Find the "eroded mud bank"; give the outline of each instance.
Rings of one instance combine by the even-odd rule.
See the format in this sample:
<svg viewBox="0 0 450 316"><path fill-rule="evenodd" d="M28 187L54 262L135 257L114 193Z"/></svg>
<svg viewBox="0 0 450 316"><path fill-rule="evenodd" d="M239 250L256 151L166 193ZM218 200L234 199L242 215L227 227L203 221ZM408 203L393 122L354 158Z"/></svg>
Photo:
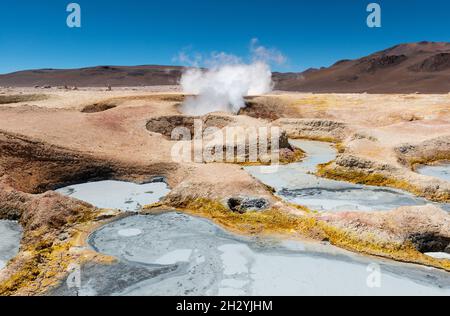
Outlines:
<svg viewBox="0 0 450 316"><path fill-rule="evenodd" d="M38 295L43 293L50 287L55 285L68 273L68 269L71 265L89 261L98 262L112 260L93 252L82 248L85 243L86 234L117 214L96 209L87 203L67 198L53 192L36 195L19 192L0 180L0 209L4 212L0 215L4 218L17 218L23 228L23 234L20 244L20 251L9 263L7 267L0 271L0 295Z"/></svg>

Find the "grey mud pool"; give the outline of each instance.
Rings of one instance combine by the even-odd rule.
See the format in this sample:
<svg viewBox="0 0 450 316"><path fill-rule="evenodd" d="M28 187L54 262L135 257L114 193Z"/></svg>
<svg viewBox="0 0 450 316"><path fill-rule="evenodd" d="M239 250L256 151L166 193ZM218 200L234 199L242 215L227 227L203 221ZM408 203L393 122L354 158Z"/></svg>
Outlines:
<svg viewBox="0 0 450 316"><path fill-rule="evenodd" d="M433 177L438 178L445 181L450 182L450 163L446 163L444 164L440 164L428 166L423 166L418 169L418 172L424 175L430 176Z"/></svg>
<svg viewBox="0 0 450 316"><path fill-rule="evenodd" d="M136 295L293 295L450 295L450 274L440 270L357 255L326 244L259 238L255 239L238 236L225 231L207 220L175 212L166 212L161 214L128 216L102 227L89 237L89 247L101 253L118 258L116 263L109 265L90 263L81 269L81 288L68 287L65 283L52 292L58 295L115 295L119 296ZM392 209L399 206L431 203L398 190L354 185L343 182L321 179L313 175L318 164L329 162L335 158L336 152L329 144L317 142L293 141L294 145L303 149L309 157L302 162L280 167L275 174L265 173L263 167L252 167L246 168L251 174L277 190L277 194L288 201L325 211L358 210L364 211ZM156 202L170 191L164 183L141 185L119 182L103 181L64 188L61 192L101 207L135 211L143 205Z"/></svg>
<svg viewBox="0 0 450 316"><path fill-rule="evenodd" d="M289 202L304 206L317 211L330 211L334 212L354 210L364 211L389 210L404 206L424 205L432 202L416 197L409 193L395 189L360 185L320 178L314 175L319 164L327 163L335 159L337 152L331 144L322 142L297 140L290 140L293 145L304 150L307 156L302 162L278 166L277 168L261 166L245 167L246 171L265 184L275 188L277 195ZM157 183L137 184L119 181L100 181L69 186L56 190L62 194L88 202L100 208L111 209L119 209L123 211L139 211L143 206L157 202L170 192L166 184L162 182ZM438 204L441 208L450 211L450 204Z"/></svg>
<svg viewBox="0 0 450 316"><path fill-rule="evenodd" d="M450 295L450 274L434 269L362 257L324 244L313 244L290 241L242 238L226 232L209 221L176 212L168 212L157 215L131 216L107 225L92 234L89 239L90 246L98 252L119 258L117 263L106 266L91 264L81 269L81 288L68 288L64 283L52 294L65 295L210 295L342 295Z"/></svg>
<svg viewBox="0 0 450 316"><path fill-rule="evenodd" d="M22 236L22 229L19 223L11 221L1 220L0 221L0 270L4 268L9 260L13 258L18 252L20 243Z"/></svg>
<svg viewBox="0 0 450 316"><path fill-rule="evenodd" d="M251 175L275 189L277 195L289 202L305 206L313 210L337 212L342 211L378 211L389 210L404 206L424 205L432 202L416 197L410 193L395 189L354 184L321 178L315 175L318 165L335 160L338 151L330 144L322 142L301 140L290 140L291 144L305 151L307 157L302 162L278 166L278 168L254 166L245 168ZM450 211L450 204L438 204L441 208Z"/></svg>
<svg viewBox="0 0 450 316"><path fill-rule="evenodd" d="M144 184L137 184L128 182L107 180L105 181L92 182L69 186L56 190L61 194L75 198L89 203L99 208L110 209L116 209L124 211L139 211L143 206L157 202L170 192L167 185L163 182L150 183Z"/></svg>

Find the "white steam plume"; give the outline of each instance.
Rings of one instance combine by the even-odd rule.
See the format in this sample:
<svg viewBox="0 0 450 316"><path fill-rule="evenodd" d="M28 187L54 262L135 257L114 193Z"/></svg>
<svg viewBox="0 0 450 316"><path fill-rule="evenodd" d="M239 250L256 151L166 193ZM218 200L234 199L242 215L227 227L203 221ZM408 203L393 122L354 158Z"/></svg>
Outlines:
<svg viewBox="0 0 450 316"><path fill-rule="evenodd" d="M254 39L251 43L252 63L247 64L243 63L241 59L235 56L223 53L214 53L209 60L204 63L210 67L207 71L197 68L192 68L186 71L183 75L180 82L184 93L197 95L194 97L190 97L183 103L182 110L185 114L192 115L202 115L213 112L219 111L236 113L245 106L244 96L265 94L271 92L273 87L272 78L272 74L268 62L273 61L285 60L281 53L275 50L268 50L261 46L256 46L258 40Z"/></svg>
<svg viewBox="0 0 450 316"><path fill-rule="evenodd" d="M244 97L250 95L256 95L268 93L272 90L272 74L268 65L262 62L256 62L249 65L244 64L226 65L215 68L205 71L198 69L190 69L183 74L181 81L182 88L185 93L198 95L196 96L187 98L182 107L182 111L186 114L191 115L203 115L212 112L219 111L237 113L245 104Z"/></svg>

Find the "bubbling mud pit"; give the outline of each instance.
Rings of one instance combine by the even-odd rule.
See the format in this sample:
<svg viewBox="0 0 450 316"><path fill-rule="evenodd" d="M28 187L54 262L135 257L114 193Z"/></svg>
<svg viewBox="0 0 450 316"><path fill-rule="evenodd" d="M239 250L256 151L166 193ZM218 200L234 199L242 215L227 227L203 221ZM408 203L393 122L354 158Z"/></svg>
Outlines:
<svg viewBox="0 0 450 316"><path fill-rule="evenodd" d="M117 261L109 265L90 263L84 265L81 272L81 287L71 289L64 283L49 294L59 295L301 295L450 295L450 276L446 272L431 268L364 257L324 244L314 244L264 238L245 238L227 232L207 220L175 212L165 212L157 215L140 215L123 218L106 225L93 233L89 238L89 245L97 252L115 257ZM274 174L256 173L262 167L247 167L248 171L267 184L277 188L279 197L320 210L338 211L342 209L373 210L388 209L403 205L425 204L429 202L397 190L354 185L318 178L312 174L318 165L334 159L336 152L330 144L310 141L292 141L293 145L302 148L309 157L302 162L283 166ZM141 186L135 184L111 181L103 181L62 188L60 192L89 202L97 206L127 210L138 210L140 205L155 202L169 192L164 183L154 183ZM371 273L380 269L379 283L370 279ZM304 190L303 195L294 190ZM156 196L149 193L159 192ZM311 195L316 191L318 196Z"/></svg>
<svg viewBox="0 0 450 316"><path fill-rule="evenodd" d="M207 220L173 212L169 212L156 215L133 216L122 219L107 225L92 234L89 239L89 243L96 251L117 257L119 261L111 265L87 265L82 268L82 288L70 289L64 284L52 292L56 295L240 295L450 295L450 275L442 271L404 264L389 263L382 260L371 260L330 246L287 241L242 238L226 232ZM371 271L380 268L380 281L370 279Z"/></svg>
<svg viewBox="0 0 450 316"><path fill-rule="evenodd" d="M317 169L318 165L330 162L336 158L337 152L331 144L322 142L299 140L291 140L290 142L293 146L301 148L308 155L302 162L279 166L275 173L267 172L265 167L245 167L250 174L276 190L277 195L289 202L304 206L316 211L334 211L332 212L355 210L363 211L390 210L403 206L407 206L431 204L431 202L400 190L360 185L320 178L314 175ZM433 203L450 212L450 204L446 203L440 204Z"/></svg>
<svg viewBox="0 0 450 316"><path fill-rule="evenodd" d="M8 221L0 220L0 270L4 268L9 260L13 258L18 252L20 243L22 236L22 230L21 226L17 223L12 221Z"/></svg>

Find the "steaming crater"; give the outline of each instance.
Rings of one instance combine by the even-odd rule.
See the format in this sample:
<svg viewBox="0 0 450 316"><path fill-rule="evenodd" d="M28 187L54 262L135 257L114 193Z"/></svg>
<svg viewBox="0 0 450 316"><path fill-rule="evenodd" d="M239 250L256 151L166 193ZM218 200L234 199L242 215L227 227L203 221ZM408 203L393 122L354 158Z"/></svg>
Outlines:
<svg viewBox="0 0 450 316"><path fill-rule="evenodd" d="M237 114L241 108L245 107L245 102L244 97L252 95L259 95L271 92L273 87L272 74L269 66L263 62L259 61L251 64L245 64L225 65L213 68L209 70L195 69L190 69L183 74L180 82L184 93L197 95L196 96L187 98L182 106L183 113L190 115L202 115L216 111L227 112Z"/></svg>
<svg viewBox="0 0 450 316"><path fill-rule="evenodd" d="M185 128L190 131L191 140L194 136L195 126L195 120L201 121L202 125L202 134L207 128L212 127L221 129L236 121L232 116L227 116L227 114L218 115L210 114L202 117L200 116L190 116L180 115L164 116L153 118L148 121L146 127L148 131L155 133L161 134L168 139L172 139L172 134L174 130L181 128Z"/></svg>

